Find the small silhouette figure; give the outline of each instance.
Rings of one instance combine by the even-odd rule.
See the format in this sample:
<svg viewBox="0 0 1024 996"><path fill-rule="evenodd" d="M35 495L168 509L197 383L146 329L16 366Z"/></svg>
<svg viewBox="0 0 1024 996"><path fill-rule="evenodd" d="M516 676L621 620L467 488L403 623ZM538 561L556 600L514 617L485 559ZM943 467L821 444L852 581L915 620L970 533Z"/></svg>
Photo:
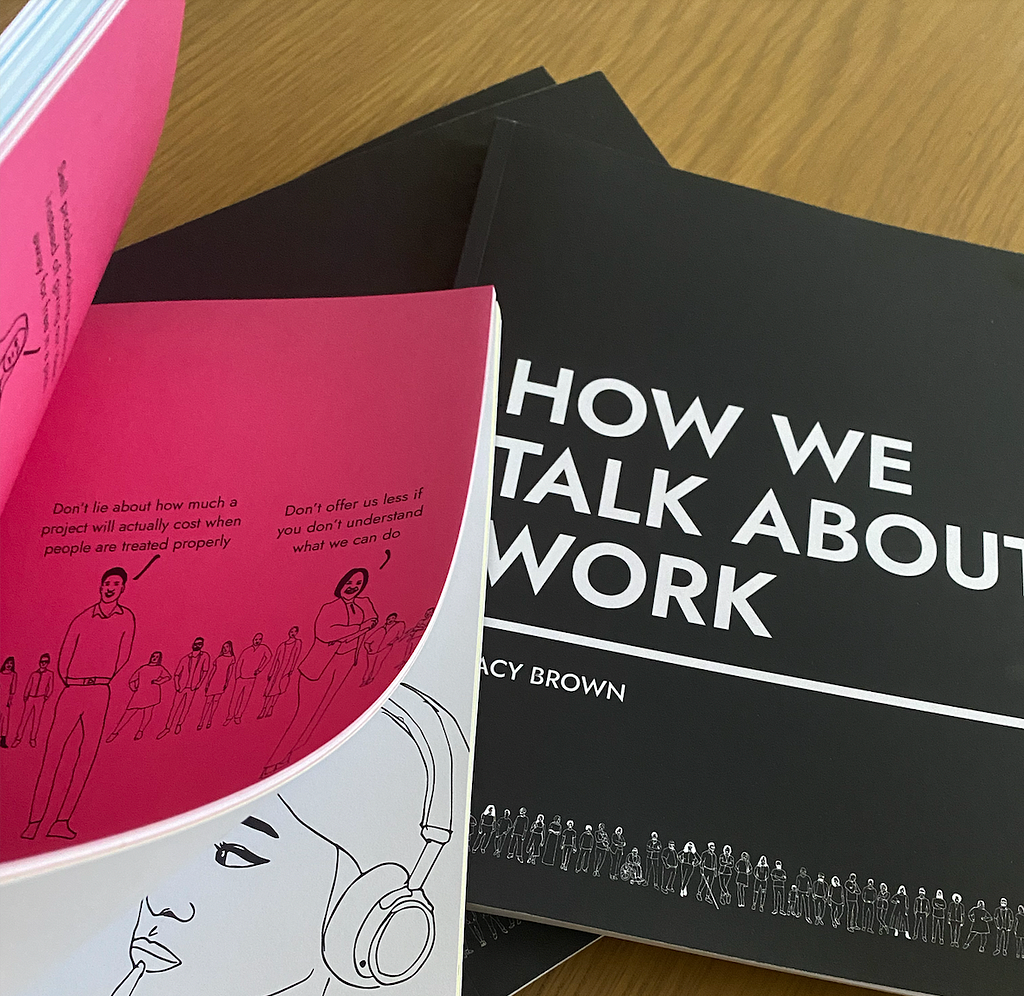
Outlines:
<svg viewBox="0 0 1024 996"><path fill-rule="evenodd" d="M528 819L525 807L521 807L517 816L512 824L511 835L506 856L509 860L514 857L522 864L524 859L524 841L528 826Z"/></svg>
<svg viewBox="0 0 1024 996"><path fill-rule="evenodd" d="M921 887L918 894L915 898L913 906L914 924L913 939L917 940L920 934L921 941L927 943L927 919L931 911L931 906L926 894L925 888Z"/></svg>
<svg viewBox="0 0 1024 996"><path fill-rule="evenodd" d="M496 816L495 806L492 804L487 806L482 814L478 825L476 837L471 849L471 853L485 853L492 840L495 828Z"/></svg>
<svg viewBox="0 0 1024 996"><path fill-rule="evenodd" d="M814 912L814 921L815 925L824 925L824 919L829 892L828 884L825 879L824 873L819 872L815 881L812 887L812 896Z"/></svg>
<svg viewBox="0 0 1024 996"><path fill-rule="evenodd" d="M599 877L605 862L609 858L611 851L611 842L604 822L598 824L598 827L595 833L595 861L594 868L592 873L593 877Z"/></svg>
<svg viewBox="0 0 1024 996"><path fill-rule="evenodd" d="M572 819L568 819L560 840L561 858L560 867L562 871L567 871L570 860L577 849L576 840L577 836Z"/></svg>
<svg viewBox="0 0 1024 996"><path fill-rule="evenodd" d="M967 916L971 926L966 940L962 949L967 950L975 937L979 937L979 953L984 953L990 930L989 925L993 918L986 908L983 900L979 899L977 905L970 910Z"/></svg>
<svg viewBox="0 0 1024 996"><path fill-rule="evenodd" d="M502 816L497 819L496 826L496 833L493 851L494 856L501 856L504 850L508 836L512 826L511 814L509 809L505 809Z"/></svg>
<svg viewBox="0 0 1024 996"><path fill-rule="evenodd" d="M546 833L545 818L543 814L538 814L530 828L526 846L527 856L527 864L535 865L543 850Z"/></svg>
<svg viewBox="0 0 1024 996"><path fill-rule="evenodd" d="M301 660L302 640L298 638L299 628L296 624L288 629L287 638L278 645L267 672L266 686L264 690L264 704L256 719L268 718L273 715L275 706L281 695L287 691L291 676Z"/></svg>
<svg viewBox="0 0 1024 996"><path fill-rule="evenodd" d="M737 900L737 905L741 908L745 906L745 899L746 891L749 885L752 868L749 853L744 850L735 865Z"/></svg>
<svg viewBox="0 0 1024 996"><path fill-rule="evenodd" d="M680 857L681 869L681 883L680 896L685 897L688 893L688 885L700 860L693 841L688 841L684 846L683 850Z"/></svg>
<svg viewBox="0 0 1024 996"><path fill-rule="evenodd" d="M171 679L171 675L162 664L162 652L157 650L152 652L148 662L135 670L129 679L128 686L133 693L115 728L106 738L107 743L112 743L134 717L138 716L139 723L133 739L137 741L142 738L151 720L156 707L161 701L162 685Z"/></svg>
<svg viewBox="0 0 1024 996"><path fill-rule="evenodd" d="M49 669L51 658L47 652L40 655L38 668L29 675L23 697L24 702L22 716L10 747L17 747L22 740L26 725L29 725L29 739L30 747L36 747L38 731L46 703L54 690L54 674Z"/></svg>
<svg viewBox="0 0 1024 996"><path fill-rule="evenodd" d="M754 869L754 889L752 909L763 912L767 893L767 888L770 871L766 856L762 855Z"/></svg>
<svg viewBox="0 0 1024 996"><path fill-rule="evenodd" d="M1006 898L1001 898L999 907L993 913L993 920L996 930L996 941L993 956L1001 955L1007 956L1008 940L1011 932L1014 928L1015 918L1013 911L1009 906Z"/></svg>
<svg viewBox="0 0 1024 996"><path fill-rule="evenodd" d="M931 903L932 932L931 937L932 943L944 944L946 912L947 907L944 898L942 890L938 888Z"/></svg>
<svg viewBox="0 0 1024 996"><path fill-rule="evenodd" d="M657 832L652 832L645 849L646 863L644 879L642 884L646 887L653 884L656 889L660 890L661 846Z"/></svg>
<svg viewBox="0 0 1024 996"><path fill-rule="evenodd" d="M190 652L181 658L174 673L175 693L165 726L157 736L158 741L172 732L179 734L198 689L205 688L211 673L211 659L209 653L204 650L204 637L195 636Z"/></svg>
<svg viewBox="0 0 1024 996"><path fill-rule="evenodd" d="M0 667L0 748L8 749L7 736L10 731L11 715L11 709L17 689L18 679L14 656L7 656Z"/></svg>
<svg viewBox="0 0 1024 996"><path fill-rule="evenodd" d="M575 873L585 872L589 871L591 858L595 847L596 837L591 824L586 824L584 831L580 834L579 841L579 855L575 867Z"/></svg>
<svg viewBox="0 0 1024 996"><path fill-rule="evenodd" d="M965 918L965 914L961 894L953 893L947 912L947 918L949 925L951 946L959 948L962 928Z"/></svg>
<svg viewBox="0 0 1024 996"><path fill-rule="evenodd" d="M674 841L669 841L661 853L662 869L662 892L667 895L675 892L676 881L679 867L679 855L675 847Z"/></svg>
<svg viewBox="0 0 1024 996"><path fill-rule="evenodd" d="M730 887L735 865L731 846L727 844L723 846L718 866L720 897L722 905L730 905L732 901Z"/></svg>
<svg viewBox="0 0 1024 996"><path fill-rule="evenodd" d="M226 694L230 703L236 670L236 660L231 639L222 644L220 655L212 662L210 674L204 686L204 704L197 729L210 728L220 700Z"/></svg>

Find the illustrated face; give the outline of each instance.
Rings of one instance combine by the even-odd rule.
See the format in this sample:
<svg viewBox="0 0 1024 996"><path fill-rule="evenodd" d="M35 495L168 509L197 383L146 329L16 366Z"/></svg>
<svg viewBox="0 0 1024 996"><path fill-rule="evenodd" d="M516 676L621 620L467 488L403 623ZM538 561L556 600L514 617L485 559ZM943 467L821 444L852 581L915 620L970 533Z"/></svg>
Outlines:
<svg viewBox="0 0 1024 996"><path fill-rule="evenodd" d="M100 589L100 597L102 602L107 603L113 603L118 601L124 589L124 583L119 575L111 575L101 582Z"/></svg>
<svg viewBox="0 0 1024 996"><path fill-rule="evenodd" d="M216 993L220 996L264 996L285 991L315 975L328 974L321 957L321 931L341 851L302 824L276 794L260 801L248 816L199 860L151 893L141 903L130 951L132 961L147 966L135 996L192 996L199 993ZM274 911L286 911L287 915L274 916Z"/></svg>
<svg viewBox="0 0 1024 996"><path fill-rule="evenodd" d="M298 636L299 628L298 626L292 626L288 632L288 639L294 639Z"/></svg>
<svg viewBox="0 0 1024 996"><path fill-rule="evenodd" d="M228 643L223 643L221 650L221 655L229 655L231 651Z"/></svg>
<svg viewBox="0 0 1024 996"><path fill-rule="evenodd" d="M162 653L159 651L154 651L151 655L149 662L151 664L160 664L162 660Z"/></svg>
<svg viewBox="0 0 1024 996"><path fill-rule="evenodd" d="M14 322L0 341L2 344L13 331L13 338L3 347L2 358L0 358L0 373L7 374L12 371L27 344L28 328L27 316L21 314Z"/></svg>
<svg viewBox="0 0 1024 996"><path fill-rule="evenodd" d="M51 660L49 654L42 654L39 660L39 670L43 671L47 670Z"/></svg>
<svg viewBox="0 0 1024 996"><path fill-rule="evenodd" d="M359 595L365 586L366 582L365 576L362 572L358 572L348 579L342 589L342 593L341 597L346 600L350 601Z"/></svg>
<svg viewBox="0 0 1024 996"><path fill-rule="evenodd" d="M262 642L263 636L261 633L258 633L253 636L253 646L255 647L259 646Z"/></svg>
<svg viewBox="0 0 1024 996"><path fill-rule="evenodd" d="M204 643L204 639L201 637L196 637L193 642L192 647L192 651L197 653L203 650Z"/></svg>

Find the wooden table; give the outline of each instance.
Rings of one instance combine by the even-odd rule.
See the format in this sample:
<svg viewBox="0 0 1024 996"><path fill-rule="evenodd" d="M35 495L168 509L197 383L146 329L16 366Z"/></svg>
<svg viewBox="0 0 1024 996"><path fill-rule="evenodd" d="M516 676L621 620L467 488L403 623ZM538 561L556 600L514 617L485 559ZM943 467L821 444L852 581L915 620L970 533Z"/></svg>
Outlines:
<svg viewBox="0 0 1024 996"><path fill-rule="evenodd" d="M340 0L188 0L178 73L161 145L121 239L125 245L285 181L415 116L541 63L560 81L602 69L673 165L860 216L1007 249L1024 251L1024 10L1021 0L842 0ZM659 994L821 996L864 990L606 938L524 991L529 996L655 996ZM22 7L21 0L1 0L0 28Z"/></svg>

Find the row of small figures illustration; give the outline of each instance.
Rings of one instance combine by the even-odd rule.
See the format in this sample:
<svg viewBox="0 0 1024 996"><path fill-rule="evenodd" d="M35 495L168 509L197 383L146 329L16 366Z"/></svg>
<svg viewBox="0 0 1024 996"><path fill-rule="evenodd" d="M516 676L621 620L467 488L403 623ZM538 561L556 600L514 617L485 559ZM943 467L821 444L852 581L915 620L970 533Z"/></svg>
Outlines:
<svg viewBox="0 0 1024 996"><path fill-rule="evenodd" d="M651 832L642 857L638 847L629 848L621 826L609 835L605 823L587 824L579 833L572 818L563 823L557 814L547 825L543 813L530 820L524 807L514 818L507 808L499 818L493 805L488 805L478 820L471 815L469 845L471 852L518 860L522 864L542 864L599 877L607 863L610 879L686 898L694 887L696 900L718 909L732 904L734 890L737 907L746 908L749 890L750 909L764 913L769 888L772 894L771 915L796 917L819 927L830 921L834 928L880 935L944 945L947 929L951 946L960 948L963 925L970 924L963 948L970 948L977 937L979 951L983 953L993 928L997 936L993 954L1007 956L1009 937L1015 937L1015 958L1024 960L1024 903L1015 912L1005 897L990 911L982 899L967 911L959 893L953 893L948 903L941 888L930 898L923 886L911 901L903 884L891 893L886 883L868 878L862 887L852 871L844 882L820 872L814 880L803 866L787 890L788 875L780 859L770 865L765 854L754 864L746 850L737 859L728 843L719 851L713 841L700 854L691 840L678 851L673 840L663 844L657 832Z"/></svg>

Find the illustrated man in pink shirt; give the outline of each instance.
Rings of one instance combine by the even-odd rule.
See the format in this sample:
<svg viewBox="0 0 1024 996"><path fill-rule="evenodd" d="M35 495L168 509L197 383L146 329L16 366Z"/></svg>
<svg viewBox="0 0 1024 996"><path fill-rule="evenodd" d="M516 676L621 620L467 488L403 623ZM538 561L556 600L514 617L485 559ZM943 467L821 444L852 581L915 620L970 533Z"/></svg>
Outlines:
<svg viewBox="0 0 1024 996"><path fill-rule="evenodd" d="M25 839L34 839L48 810L62 758L67 756L71 765L70 782L61 799L56 818L48 829L47 837L73 840L78 834L69 825L94 763L102 737L110 695L109 687L112 680L129 660L136 628L134 613L119 602L127 583L127 572L119 566L107 570L101 577L98 602L78 614L70 623L59 653L56 673L63 685L58 695L53 719L47 738L40 770L33 792L29 821L21 836Z"/></svg>

